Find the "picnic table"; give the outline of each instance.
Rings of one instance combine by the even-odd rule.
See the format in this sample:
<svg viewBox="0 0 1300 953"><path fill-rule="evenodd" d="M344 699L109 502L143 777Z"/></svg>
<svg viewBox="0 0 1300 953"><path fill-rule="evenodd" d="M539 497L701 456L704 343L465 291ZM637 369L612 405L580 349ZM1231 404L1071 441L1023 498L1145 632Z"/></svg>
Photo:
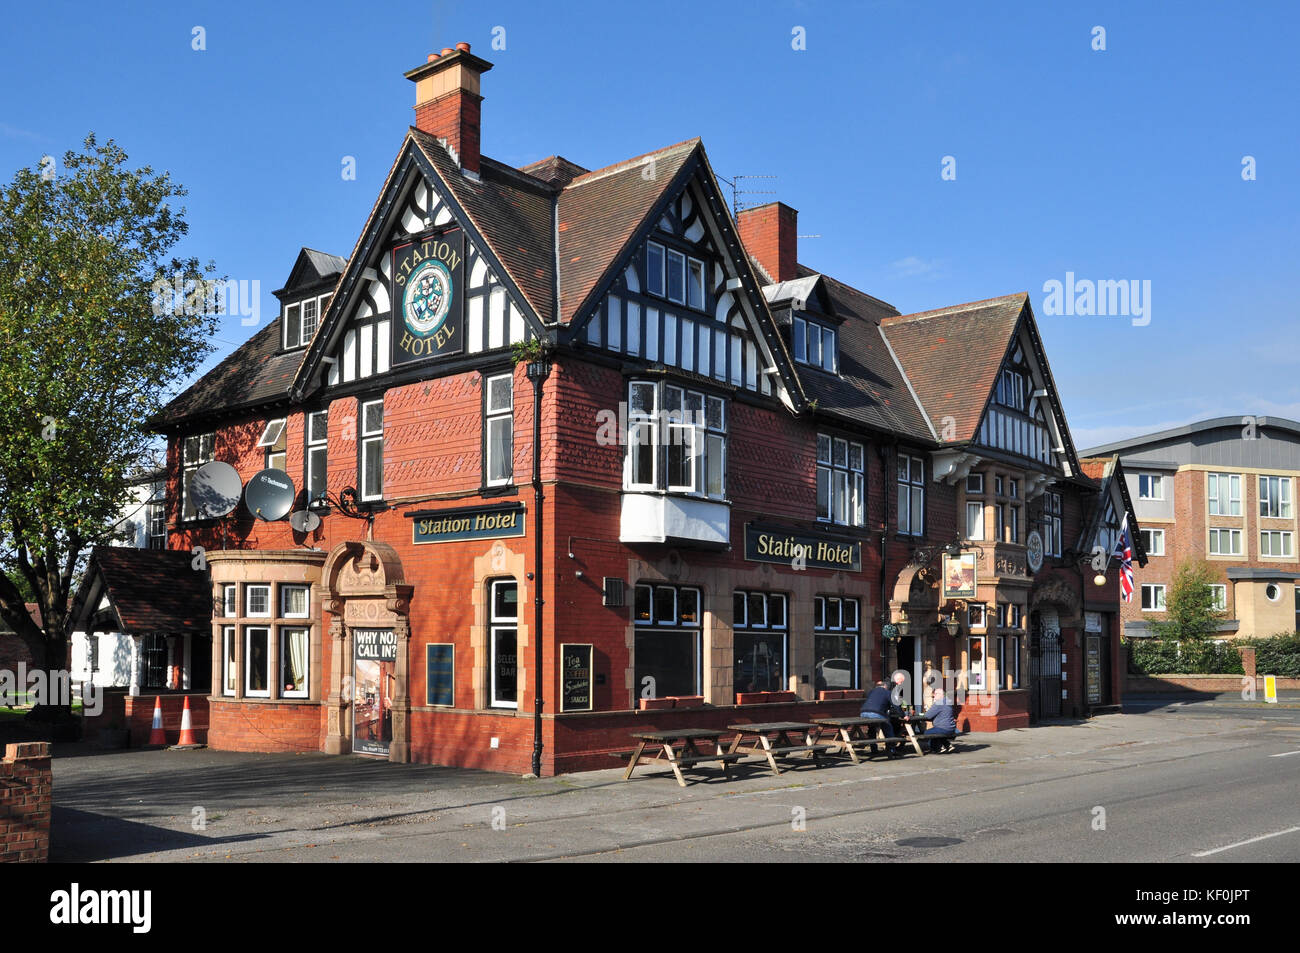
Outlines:
<svg viewBox="0 0 1300 953"><path fill-rule="evenodd" d="M789 758L800 755L809 755L814 764L820 764L820 756L822 752L836 749L836 744L819 743L816 738L820 733L820 726L810 723L786 722L731 724L727 729L736 733L728 753L739 755L756 755L765 757L774 773L778 775L782 772L776 758ZM791 739L791 733L803 735L802 743Z"/></svg>
<svg viewBox="0 0 1300 953"><path fill-rule="evenodd" d="M826 729L831 729L835 735L828 743L842 753L847 753L854 764L861 763L858 753L869 747L874 755L877 747L883 745L886 749L906 743L908 739L896 736L886 737L884 728L890 723L887 718L875 716L859 716L855 717L837 717L813 718L813 723L819 728L812 740L817 742Z"/></svg>
<svg viewBox="0 0 1300 953"><path fill-rule="evenodd" d="M632 737L638 741L637 747L631 752L624 780L629 780L635 769L644 759L651 763L662 760L669 764L680 786L685 787L686 783L682 773L683 768L691 768L700 763L721 762L726 777L730 779L730 764L741 759L743 755L724 751L722 744L717 740L726 732L717 730L681 728L667 731L645 731L632 733ZM697 742L712 742L715 749L712 753L697 748ZM645 755L646 747L657 746L658 750L653 757ZM623 753L614 753L620 758Z"/></svg>
<svg viewBox="0 0 1300 953"><path fill-rule="evenodd" d="M907 738L918 755L925 755L920 740L924 736L925 724L933 719L926 718L922 713L910 712L902 719L894 721L896 726L901 726ZM921 726L921 735L918 735L915 729L916 724Z"/></svg>

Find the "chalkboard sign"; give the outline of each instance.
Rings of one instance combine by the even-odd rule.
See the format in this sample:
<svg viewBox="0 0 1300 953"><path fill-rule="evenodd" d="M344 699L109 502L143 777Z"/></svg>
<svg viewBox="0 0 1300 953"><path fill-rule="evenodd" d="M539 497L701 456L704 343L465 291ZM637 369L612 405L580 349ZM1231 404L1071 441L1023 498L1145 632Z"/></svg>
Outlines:
<svg viewBox="0 0 1300 953"><path fill-rule="evenodd" d="M593 644L561 644L561 712L593 710L592 686L593 682Z"/></svg>
<svg viewBox="0 0 1300 953"><path fill-rule="evenodd" d="M1086 643L1085 678L1087 704L1099 704L1101 700L1101 653L1100 636L1087 636Z"/></svg>
<svg viewBox="0 0 1300 953"><path fill-rule="evenodd" d="M433 706L454 707L454 645L449 643L437 643L427 645L426 704Z"/></svg>

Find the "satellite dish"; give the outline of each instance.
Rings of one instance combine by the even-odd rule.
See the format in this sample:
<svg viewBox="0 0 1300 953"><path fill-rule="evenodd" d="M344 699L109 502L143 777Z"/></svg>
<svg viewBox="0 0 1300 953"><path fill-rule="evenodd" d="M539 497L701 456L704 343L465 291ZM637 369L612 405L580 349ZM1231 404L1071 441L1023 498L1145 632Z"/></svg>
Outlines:
<svg viewBox="0 0 1300 953"><path fill-rule="evenodd" d="M239 474L233 466L224 462L209 462L196 470L190 486L190 499L199 518L217 518L226 516L237 506L243 489Z"/></svg>
<svg viewBox="0 0 1300 953"><path fill-rule="evenodd" d="M296 493L292 480L284 471L274 468L269 468L261 471L251 478L245 488L244 494L245 506L255 516L263 520L272 521L280 520L290 512Z"/></svg>
<svg viewBox="0 0 1300 953"><path fill-rule="evenodd" d="M300 510L291 514L289 518L289 523L294 530L301 533L313 532L320 524L320 516L314 512L306 510Z"/></svg>

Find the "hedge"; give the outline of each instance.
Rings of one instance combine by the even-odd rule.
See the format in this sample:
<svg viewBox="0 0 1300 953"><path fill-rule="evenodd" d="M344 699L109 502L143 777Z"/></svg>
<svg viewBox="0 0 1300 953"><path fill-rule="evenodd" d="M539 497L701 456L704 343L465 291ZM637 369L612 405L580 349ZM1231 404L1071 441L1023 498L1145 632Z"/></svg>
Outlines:
<svg viewBox="0 0 1300 953"><path fill-rule="evenodd" d="M1129 668L1134 674L1153 675L1176 674L1205 674L1244 675L1240 654L1234 644L1226 644L1209 641L1198 643L1144 639L1130 641Z"/></svg>
<svg viewBox="0 0 1300 953"><path fill-rule="evenodd" d="M1281 633L1269 638L1257 638L1242 640L1242 644L1256 648L1256 671L1258 675L1274 675L1280 677L1300 678L1300 633Z"/></svg>

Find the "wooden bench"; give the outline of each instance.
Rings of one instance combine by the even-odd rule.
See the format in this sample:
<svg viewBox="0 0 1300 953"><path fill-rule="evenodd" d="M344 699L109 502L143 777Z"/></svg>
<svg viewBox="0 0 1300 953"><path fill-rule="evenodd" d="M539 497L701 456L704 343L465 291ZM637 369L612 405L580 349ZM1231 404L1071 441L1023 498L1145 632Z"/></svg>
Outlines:
<svg viewBox="0 0 1300 953"><path fill-rule="evenodd" d="M637 747L630 752L613 752L614 756L627 757L627 768L623 780L629 780L637 766L645 762L661 761L670 767L680 786L687 786L681 770L700 764L714 762L721 764L726 778L730 779L730 765L743 756L724 750L719 738L726 732L716 730L694 729L678 729L666 731L633 732L632 737L638 741ZM717 748L714 752L704 751L695 746L697 742L712 743ZM658 749L653 756L645 754L647 747Z"/></svg>

